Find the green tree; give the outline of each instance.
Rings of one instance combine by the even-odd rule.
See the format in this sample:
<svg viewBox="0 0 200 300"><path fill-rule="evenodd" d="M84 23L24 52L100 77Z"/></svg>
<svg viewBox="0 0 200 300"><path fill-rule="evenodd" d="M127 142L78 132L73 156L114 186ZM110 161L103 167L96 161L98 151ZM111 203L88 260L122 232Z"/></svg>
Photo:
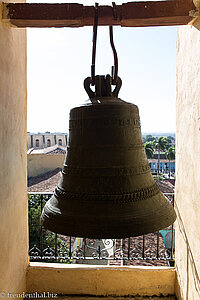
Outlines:
<svg viewBox="0 0 200 300"><path fill-rule="evenodd" d="M148 142L153 142L155 139L156 138L151 135L147 135L144 137L144 141L145 143Z"/></svg>
<svg viewBox="0 0 200 300"><path fill-rule="evenodd" d="M165 154L167 158L169 161L169 179L171 175L171 160L175 160L175 147L170 147L166 152Z"/></svg>
<svg viewBox="0 0 200 300"><path fill-rule="evenodd" d="M149 159L153 157L154 151L154 147L152 142L146 142L144 145L147 158Z"/></svg>
<svg viewBox="0 0 200 300"><path fill-rule="evenodd" d="M29 195L29 202L28 200L29 208L28 212L29 228L29 250L33 249L35 247L41 250L41 246L42 246L43 250L48 249L53 249L54 252L56 246L55 241L58 249L61 245L62 241L58 236L56 241L56 236L53 232L43 229L40 224L41 208L41 199L40 194L38 194L33 195ZM41 259L40 258L33 260L36 261L41 261ZM45 203L43 199L43 207ZM50 258L46 260L50 262ZM44 258L43 261L45 261Z"/></svg>
<svg viewBox="0 0 200 300"><path fill-rule="evenodd" d="M160 163L160 153L161 151L165 151L166 149L167 142L165 138L162 136L160 137L156 140L154 144L155 146L155 148L158 152L158 166L157 171L159 175Z"/></svg>
<svg viewBox="0 0 200 300"><path fill-rule="evenodd" d="M175 141L175 138L171 136L167 136L166 138L167 142L166 150L167 148L167 150L174 145Z"/></svg>

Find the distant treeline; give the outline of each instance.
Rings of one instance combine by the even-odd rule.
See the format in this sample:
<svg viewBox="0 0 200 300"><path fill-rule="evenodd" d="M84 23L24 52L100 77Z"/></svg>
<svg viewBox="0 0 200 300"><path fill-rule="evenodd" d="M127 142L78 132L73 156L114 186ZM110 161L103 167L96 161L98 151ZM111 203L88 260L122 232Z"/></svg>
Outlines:
<svg viewBox="0 0 200 300"><path fill-rule="evenodd" d="M150 134L146 134L148 135L142 135L143 142L145 146L146 147L144 148L149 147L147 148L152 147L152 149L157 150L163 151L167 150L171 147L175 147L175 136L170 135L168 136L154 136ZM158 145L158 146L155 145L159 144Z"/></svg>
<svg viewBox="0 0 200 300"><path fill-rule="evenodd" d="M149 136L157 137L158 138L162 136L166 138L166 137L170 137L168 136L175 138L175 133L173 132L157 133L159 132L150 132L148 133L142 132L142 137Z"/></svg>

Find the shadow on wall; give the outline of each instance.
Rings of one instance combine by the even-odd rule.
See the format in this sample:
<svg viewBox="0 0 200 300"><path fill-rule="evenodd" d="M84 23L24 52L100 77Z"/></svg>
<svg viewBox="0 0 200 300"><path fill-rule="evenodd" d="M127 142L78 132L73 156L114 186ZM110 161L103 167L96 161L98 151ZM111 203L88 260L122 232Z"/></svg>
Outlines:
<svg viewBox="0 0 200 300"><path fill-rule="evenodd" d="M48 172L44 174L33 177L28 177L27 180L27 186L30 187L39 183L42 181L46 180L53 176L62 171L62 169L60 168L56 168L55 170Z"/></svg>
<svg viewBox="0 0 200 300"><path fill-rule="evenodd" d="M56 154L58 155L52 154L28 154L27 157L27 168L28 178L33 177L44 174L48 172L52 171L58 168L63 168L63 164L65 159L65 154Z"/></svg>
<svg viewBox="0 0 200 300"><path fill-rule="evenodd" d="M186 244L187 248L187 262L186 273L187 279L186 294L184 298L183 296L183 299L190 300L189 297L189 281L193 279L194 283L194 286L199 297L200 297L200 278L198 272L193 254L187 236L182 218L178 208L176 204L177 222L183 239ZM190 278L189 275L189 269L191 268L193 276L193 278ZM178 266L177 267L177 274L181 273L180 272ZM179 293L181 296L182 292L180 291L180 287L178 287L179 289Z"/></svg>

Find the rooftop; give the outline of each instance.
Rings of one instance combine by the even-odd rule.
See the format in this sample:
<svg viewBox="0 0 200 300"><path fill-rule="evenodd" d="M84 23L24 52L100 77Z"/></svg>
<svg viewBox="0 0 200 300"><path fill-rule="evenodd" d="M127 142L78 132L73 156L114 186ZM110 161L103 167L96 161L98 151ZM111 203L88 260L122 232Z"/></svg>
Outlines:
<svg viewBox="0 0 200 300"><path fill-rule="evenodd" d="M65 146L61 146L56 144L50 147L40 149L30 148L27 152L27 154L48 154L46 155L51 154L66 154L66 148Z"/></svg>

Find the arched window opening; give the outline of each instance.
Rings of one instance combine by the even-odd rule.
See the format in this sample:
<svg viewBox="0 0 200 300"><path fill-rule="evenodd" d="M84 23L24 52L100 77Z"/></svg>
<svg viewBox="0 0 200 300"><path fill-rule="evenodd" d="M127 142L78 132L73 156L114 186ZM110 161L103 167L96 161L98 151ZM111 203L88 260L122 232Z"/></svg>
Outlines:
<svg viewBox="0 0 200 300"><path fill-rule="evenodd" d="M36 139L36 147L39 147L39 139Z"/></svg>
<svg viewBox="0 0 200 300"><path fill-rule="evenodd" d="M47 147L50 147L51 145L51 140L49 139L47 139Z"/></svg>
<svg viewBox="0 0 200 300"><path fill-rule="evenodd" d="M59 139L58 141L58 145L61 146L62 146L62 139Z"/></svg>

